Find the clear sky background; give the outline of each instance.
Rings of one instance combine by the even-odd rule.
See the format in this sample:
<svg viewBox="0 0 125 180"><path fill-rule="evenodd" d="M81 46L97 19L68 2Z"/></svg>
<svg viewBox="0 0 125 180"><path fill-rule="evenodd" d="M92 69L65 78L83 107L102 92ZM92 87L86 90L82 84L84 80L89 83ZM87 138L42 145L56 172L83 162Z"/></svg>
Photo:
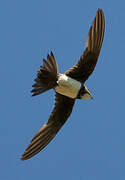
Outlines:
<svg viewBox="0 0 125 180"><path fill-rule="evenodd" d="M35 180L39 179L48 180L112 180L125 180L125 0L116 1L112 0L62 0L64 1L56 0L4 0L0 2L0 98L0 170L0 179L3 180ZM30 160L24 161L20 160L22 154L32 138L43 123L47 121L54 105L54 91L52 90L37 97L31 97L30 90L37 71L42 63L42 59L52 50L55 56L59 66L59 71L62 73L75 64L83 52L89 28L96 14L97 8L102 8L105 14L106 26L104 41L95 71L86 83L94 96L94 100L77 100L72 114L66 123L53 141L41 152Z"/></svg>

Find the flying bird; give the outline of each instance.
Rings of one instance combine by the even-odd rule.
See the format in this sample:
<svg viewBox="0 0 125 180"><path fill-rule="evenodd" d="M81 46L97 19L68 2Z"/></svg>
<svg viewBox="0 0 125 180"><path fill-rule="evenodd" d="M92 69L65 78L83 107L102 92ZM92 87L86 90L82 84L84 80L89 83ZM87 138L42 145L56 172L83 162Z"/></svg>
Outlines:
<svg viewBox="0 0 125 180"><path fill-rule="evenodd" d="M43 64L37 74L37 78L35 80L35 84L33 85L32 96L38 95L50 89L55 89L55 105L53 110L49 118L48 122L43 125L36 134L23 154L21 159L24 160L28 159L32 157L38 153L52 140L71 114L76 99L88 99L92 98L92 95L88 88L84 84L89 77L93 71L96 65L97 61L101 48L103 40L105 27L105 23L104 14L102 10L98 8L96 15L92 24L90 28L86 42L85 50L79 60L78 63L71 68L63 74L58 72L58 68L55 57L52 52L47 56L47 60L43 59Z"/></svg>

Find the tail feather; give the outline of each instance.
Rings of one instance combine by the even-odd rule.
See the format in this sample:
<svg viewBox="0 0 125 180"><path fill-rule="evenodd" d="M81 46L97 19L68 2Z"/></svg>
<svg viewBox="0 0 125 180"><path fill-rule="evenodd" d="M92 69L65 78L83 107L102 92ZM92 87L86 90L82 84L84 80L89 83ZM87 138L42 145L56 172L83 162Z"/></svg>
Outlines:
<svg viewBox="0 0 125 180"><path fill-rule="evenodd" d="M37 74L37 78L34 80L35 82L32 87L33 87L33 90L30 92L34 93L31 95L34 96L42 93L50 89L55 87L58 84L56 83L57 79L58 69L56 61L54 56L52 52L51 51L50 55L47 55L47 60L43 59L43 64L44 65L40 66L40 69Z"/></svg>

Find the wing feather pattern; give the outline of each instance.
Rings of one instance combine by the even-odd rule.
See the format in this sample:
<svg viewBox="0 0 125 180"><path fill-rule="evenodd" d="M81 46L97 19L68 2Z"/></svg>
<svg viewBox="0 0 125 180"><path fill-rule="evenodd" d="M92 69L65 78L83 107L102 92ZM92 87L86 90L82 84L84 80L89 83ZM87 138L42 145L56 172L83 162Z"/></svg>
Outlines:
<svg viewBox="0 0 125 180"><path fill-rule="evenodd" d="M102 10L100 9L97 10L96 16L89 31L86 43L86 47L84 52L77 64L75 65L66 72L64 73L68 76L84 83L88 78L94 70L94 69L96 65L97 61L101 48L103 40L105 27L105 23L104 14Z"/></svg>
<svg viewBox="0 0 125 180"><path fill-rule="evenodd" d="M31 141L29 145L22 156L22 160L25 160L30 158L39 152L52 140L63 125L66 121L70 115L72 111L75 100L69 98L65 96L61 95L57 93L56 94L55 101L55 105L53 110L47 123L42 126Z"/></svg>

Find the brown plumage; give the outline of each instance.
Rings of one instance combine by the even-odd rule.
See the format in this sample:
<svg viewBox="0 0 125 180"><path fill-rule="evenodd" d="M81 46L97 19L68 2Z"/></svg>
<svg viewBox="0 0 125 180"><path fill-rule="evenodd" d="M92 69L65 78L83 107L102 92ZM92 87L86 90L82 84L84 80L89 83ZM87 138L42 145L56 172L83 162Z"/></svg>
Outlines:
<svg viewBox="0 0 125 180"><path fill-rule="evenodd" d="M75 100L59 94L57 93L56 92L55 99L55 106L53 110L47 123L43 125L32 140L31 142L25 151L22 157L22 160L25 160L30 158L36 154L40 151L54 138L56 134L63 125L70 115L72 111L72 110ZM63 110L64 106L65 107L65 111L64 112L64 108Z"/></svg>
<svg viewBox="0 0 125 180"><path fill-rule="evenodd" d="M76 65L75 65L65 73L68 76L84 83L88 78L94 70L94 69L96 65L97 61L101 48L103 40L105 27L105 23L104 14L102 10L100 9L97 10L96 16L89 31L86 43L86 48L83 54L80 58L80 59Z"/></svg>
<svg viewBox="0 0 125 180"><path fill-rule="evenodd" d="M56 85L58 71L58 67L54 56L52 52L51 53L51 54L47 56L47 60L43 59L43 66L40 66L40 69L37 74L37 78L35 80L35 84L31 87L35 88L30 92L34 93L31 95L34 96L42 93L56 86L57 84Z"/></svg>
<svg viewBox="0 0 125 180"><path fill-rule="evenodd" d="M29 145L22 156L22 160L25 160L30 158L39 152L52 140L71 114L75 101L75 100L57 93L56 92L55 101L55 105L53 110L47 123L42 126L31 141ZM68 76L83 83L86 81L93 71L96 65L102 44L104 35L105 23L103 11L100 9L97 10L96 16L89 31L86 44L86 48L83 54L77 64L75 65L65 73ZM44 58L43 61L43 66L41 66L39 71L38 72L37 77L35 80L35 84L33 85L34 89L32 91L34 96L44 92L56 86L58 75L58 70L57 66L56 61L52 52L51 53L51 54L47 56L47 62Z"/></svg>

